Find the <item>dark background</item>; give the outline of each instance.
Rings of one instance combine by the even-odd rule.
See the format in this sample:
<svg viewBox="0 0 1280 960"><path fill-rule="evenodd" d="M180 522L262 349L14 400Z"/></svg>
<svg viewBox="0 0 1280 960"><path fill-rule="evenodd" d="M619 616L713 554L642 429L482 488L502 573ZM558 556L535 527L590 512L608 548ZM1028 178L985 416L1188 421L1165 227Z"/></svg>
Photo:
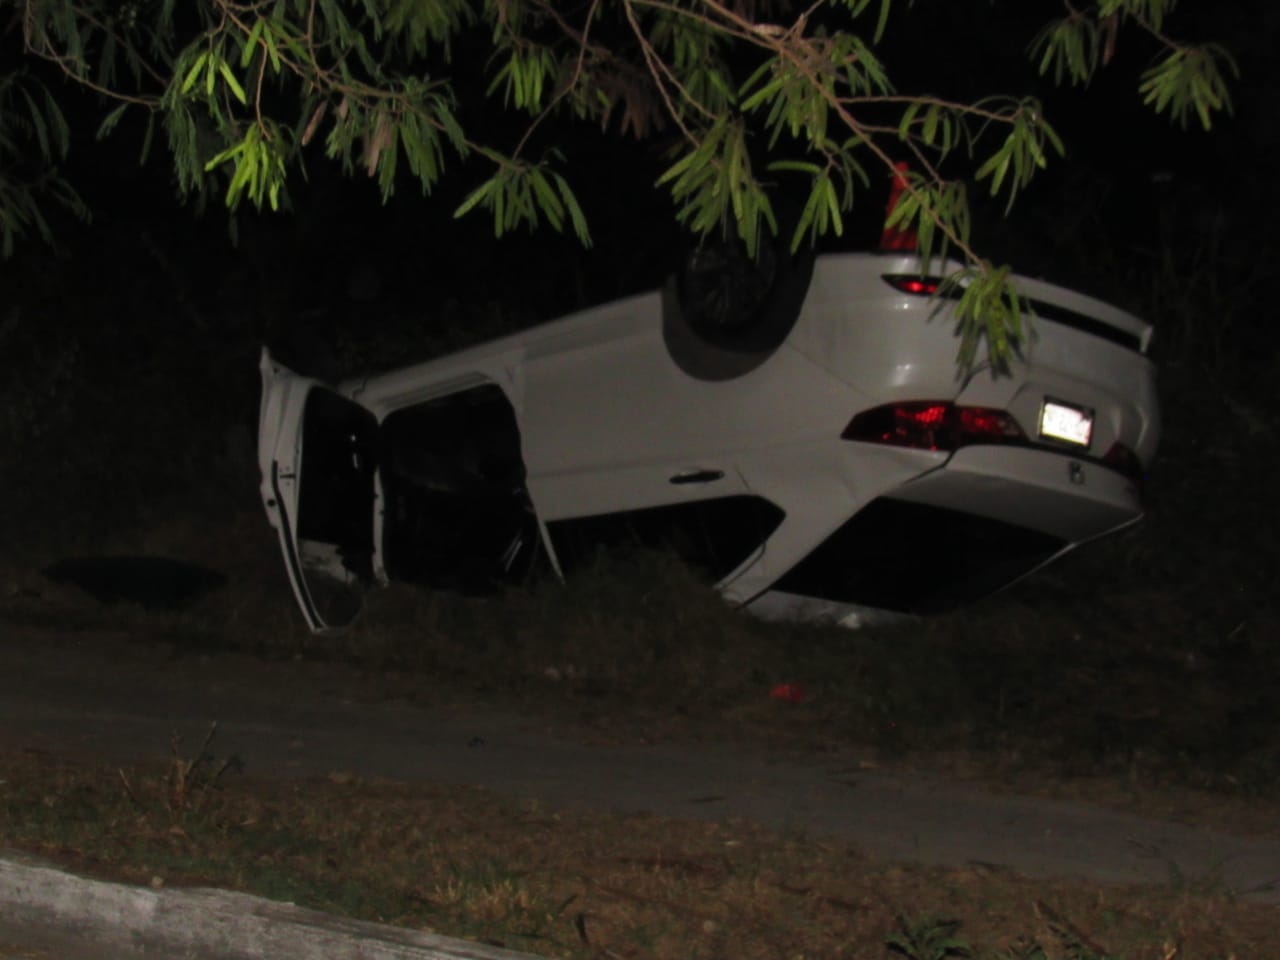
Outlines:
<svg viewBox="0 0 1280 960"><path fill-rule="evenodd" d="M780 723L805 742L869 744L888 753L964 750L1004 767L1047 765L1059 776L1104 774L1274 797L1280 782L1280 590L1280 524L1275 477L1280 475L1279 354L1274 326L1277 88L1271 45L1280 15L1274 6L1183 1L1169 31L1226 42L1241 62L1233 117L1220 118L1213 132L1179 131L1141 107L1135 86L1155 47L1133 31L1089 90L1051 90L1024 56L1032 29L1062 9L1056 3L920 0L897 11L884 54L901 91L963 95L1040 90L1069 150L1021 196L1012 218L976 195L975 243L993 259L1106 298L1154 323L1165 435L1147 481L1148 515L1137 527L1080 550L1010 590L961 612L886 631L827 631L736 616L672 564L607 566L546 590L512 590L491 604L417 590L378 590L350 632L317 639L302 626L259 500L256 455L259 350L267 342L300 371L328 377L402 364L658 283L676 264L687 241L672 222L670 202L653 188L664 146L550 126L540 147L561 146L593 229L593 249L547 232L496 240L483 216L455 222L451 212L485 172L460 167L427 199L409 182L383 207L375 184L310 157L287 214L239 213L233 244L226 211L181 205L163 156L139 167L140 130L123 126L101 145L91 136L102 105L52 78L78 126L68 172L94 209L92 224L57 218L55 250L31 242L0 267L0 629L31 622L91 637L96 623L173 656L235 648L272 658L314 655L416 676L430 695L453 689L608 718L636 716L639 727L708 723L715 736ZM96 601L43 575L51 563L120 556L187 560L224 577L223 586L176 614ZM843 245L873 246L880 231L887 182L861 197ZM823 690L809 712L765 713L768 686L786 678ZM109 563L87 568L142 580L180 578L174 565ZM546 679L547 664L577 664L583 672L567 689Z"/></svg>
<svg viewBox="0 0 1280 960"><path fill-rule="evenodd" d="M564 150L596 240L590 251L548 230L496 240L482 212L456 222L451 211L484 174L477 167L457 166L430 198L406 181L385 206L373 181L346 177L317 155L290 184L291 211L229 215L215 203L202 213L178 201L164 151L139 165L140 130L126 123L101 144L91 136L102 105L72 86L53 80L78 131L66 170L94 211L89 225L55 214L56 248L28 242L0 269L0 547L18 564L45 562L71 550L127 546L160 515L256 508L257 353L266 342L301 371L327 377L404 363L660 283L688 241L673 221L670 200L651 186L662 167L662 138L644 145L590 128L550 127L544 138ZM1152 516L1196 517L1215 538L1232 541L1243 578L1276 559L1272 518L1269 485L1255 493L1259 465L1275 461L1277 421L1271 406L1280 367L1272 321L1277 91L1269 44L1278 15L1264 2L1183 4L1169 31L1224 41L1241 61L1234 116L1220 119L1214 132L1176 130L1140 105L1136 82L1156 47L1134 30L1122 35L1118 55L1088 89L1057 90L1037 78L1024 47L1056 4L921 1L895 13L883 54L902 92L938 92L958 98L1031 90L1041 94L1069 149L1020 199L1011 218L975 192L977 246L996 260L1112 300L1155 323L1167 422L1163 459L1153 468ZM861 197L843 246L873 245L883 216L884 183Z"/></svg>

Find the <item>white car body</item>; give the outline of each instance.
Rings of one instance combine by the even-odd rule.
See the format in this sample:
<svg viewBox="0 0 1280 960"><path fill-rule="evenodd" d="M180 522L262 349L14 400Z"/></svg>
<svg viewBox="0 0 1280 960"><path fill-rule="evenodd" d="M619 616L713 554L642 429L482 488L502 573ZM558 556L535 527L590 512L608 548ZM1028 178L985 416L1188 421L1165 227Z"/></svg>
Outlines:
<svg viewBox="0 0 1280 960"><path fill-rule="evenodd" d="M682 316L676 285L602 306L429 362L331 387L293 374L264 352L259 449L263 499L307 623L315 630L342 627L356 615L364 588L394 578L462 589L512 574L540 551L562 575L588 558L597 546L622 540L683 546L728 600L774 616L843 615L865 608L928 612L992 591L1079 544L1134 523L1142 514L1140 475L1158 442L1159 424L1149 326L1126 312L1075 292L1026 278L1016 280L1035 312L1030 339L1009 375L959 377L950 302L905 291L921 268L911 255L837 254L819 257L796 283L795 309L759 341L704 340ZM918 441L962 408L978 410L962 422L997 431L991 436L940 431L943 443Z"/></svg>

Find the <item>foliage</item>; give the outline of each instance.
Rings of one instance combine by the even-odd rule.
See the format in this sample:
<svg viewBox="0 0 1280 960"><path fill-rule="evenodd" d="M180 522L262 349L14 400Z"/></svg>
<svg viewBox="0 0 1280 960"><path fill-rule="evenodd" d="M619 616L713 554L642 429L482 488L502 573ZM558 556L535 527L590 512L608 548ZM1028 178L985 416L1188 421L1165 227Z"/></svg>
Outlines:
<svg viewBox="0 0 1280 960"><path fill-rule="evenodd" d="M238 758L233 757L218 763L209 749L216 733L217 725L216 721L211 724L199 750L189 758L180 753L180 739L175 733L170 740L171 757L160 783L159 797L160 805L169 818L171 827L177 827L190 815L197 815L209 804L211 791L217 789L224 775L230 770L238 770L242 767ZM147 807L122 768L118 773L124 790L132 802L141 809Z"/></svg>
<svg viewBox="0 0 1280 960"><path fill-rule="evenodd" d="M962 362L971 366L982 343L995 370L1014 360L1022 315L1009 271L984 259L971 243L966 185L980 186L1008 206L1065 147L1036 97L1000 95L970 101L898 90L881 52L889 34L925 13L900 0L617 0L564 4L541 0L203 0L190 4L157 0L0 0L20 10L25 49L113 103L98 129L105 135L129 112L146 118L145 151L157 126L166 136L182 193L204 195L217 186L228 206L279 207L288 203L288 179L320 155L377 179L385 200L407 179L431 194L449 168L473 161L483 178L456 211L486 210L498 234L544 221L590 244L588 224L567 171L574 159L560 150L566 124L615 130L665 146L668 166L657 180L674 198L678 219L699 236L730 233L753 255L764 237L786 230L792 249L841 232L857 197L904 159L913 168L894 222L920 230L923 259L955 253L962 261ZM1100 0L1066 9L1030 43L1037 70L1059 83L1085 84L1114 57L1120 38L1156 52L1136 91L1151 108L1185 126L1192 117L1205 129L1231 105L1228 83L1236 64L1222 46L1186 43L1167 32L1176 0ZM0 122L0 137L25 121L44 157L62 149L58 105L48 97L27 97L27 117ZM7 239L30 225L43 232L33 193L0 170L0 205ZM794 222L778 216L774 201L783 192L803 198Z"/></svg>
<svg viewBox="0 0 1280 960"><path fill-rule="evenodd" d="M959 923L953 920L946 920L933 917L922 917L911 922L899 917L899 929L888 936L886 944L891 951L909 960L945 960L971 956L971 950L965 942L955 936Z"/></svg>
<svg viewBox="0 0 1280 960"><path fill-rule="evenodd" d="M24 71L0 74L0 255L6 258L12 255L16 239L34 232L46 241L52 240L52 233L42 207L45 200L81 216L87 216L87 210L74 189L59 173L55 163L65 157L71 136L67 123L47 85Z"/></svg>

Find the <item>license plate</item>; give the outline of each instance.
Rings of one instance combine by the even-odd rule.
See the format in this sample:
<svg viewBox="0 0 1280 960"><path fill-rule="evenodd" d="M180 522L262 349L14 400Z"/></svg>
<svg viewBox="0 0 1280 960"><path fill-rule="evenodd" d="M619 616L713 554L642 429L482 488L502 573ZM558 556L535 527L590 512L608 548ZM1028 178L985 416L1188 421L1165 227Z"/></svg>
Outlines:
<svg viewBox="0 0 1280 960"><path fill-rule="evenodd" d="M1093 410L1046 398L1041 410L1039 425L1039 435L1044 438L1085 448L1090 445L1094 418Z"/></svg>

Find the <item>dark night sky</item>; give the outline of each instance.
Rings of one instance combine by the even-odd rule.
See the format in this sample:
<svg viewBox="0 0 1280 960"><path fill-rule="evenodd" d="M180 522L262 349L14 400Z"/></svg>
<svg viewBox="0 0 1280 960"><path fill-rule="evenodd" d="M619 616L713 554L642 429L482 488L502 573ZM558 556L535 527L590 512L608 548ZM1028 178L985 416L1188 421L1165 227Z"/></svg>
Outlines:
<svg viewBox="0 0 1280 960"><path fill-rule="evenodd" d="M125 243L132 230L158 231L199 297L250 298L256 312L315 316L346 296L353 276L377 277L382 298L399 307L427 302L513 300L534 319L651 286L664 277L683 238L671 221L671 203L650 186L661 165L657 147L583 129L554 131L592 225L595 247L584 253L574 240L545 231L495 241L483 211L456 222L450 212L482 175L479 166L456 167L429 199L408 181L384 208L375 184L359 175L345 181L330 162L311 156L307 179L295 176L290 185L295 210L283 215L240 214L239 246L229 245L225 214L215 206L202 216L175 203L167 160L160 149L146 167L138 167L139 125L123 124L105 144L92 142L92 123L81 123L69 171L96 211L93 226L58 223L65 249L85 251L100 243ZM1224 37L1237 50L1245 76L1235 91L1239 112L1210 137L1197 130L1181 133L1143 108L1136 93L1137 78L1155 46L1135 30L1122 35L1118 55L1087 90L1058 90L1038 79L1024 47L1037 26L1062 8L1057 1L920 0L896 11L882 52L901 92L937 92L961 98L996 93L1038 92L1068 144L1068 152L1024 194L1009 223L975 190L978 243L997 260L1011 259L1021 269L1123 299L1125 292L1082 250L1096 247L1099 230L1115 251L1154 247L1159 240L1159 211L1175 191L1181 204L1224 211L1243 222L1263 197L1275 197L1269 174L1276 141L1270 106L1276 91L1264 39L1279 16L1259 0L1227 4L1183 3L1170 28L1196 36ZM874 243L884 209L880 184L856 208L844 246ZM49 271L68 266L31 249L21 258ZM88 96L72 94L81 120L101 109ZM1153 172L1175 171L1175 186L1152 189Z"/></svg>

